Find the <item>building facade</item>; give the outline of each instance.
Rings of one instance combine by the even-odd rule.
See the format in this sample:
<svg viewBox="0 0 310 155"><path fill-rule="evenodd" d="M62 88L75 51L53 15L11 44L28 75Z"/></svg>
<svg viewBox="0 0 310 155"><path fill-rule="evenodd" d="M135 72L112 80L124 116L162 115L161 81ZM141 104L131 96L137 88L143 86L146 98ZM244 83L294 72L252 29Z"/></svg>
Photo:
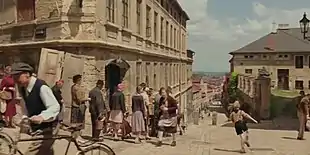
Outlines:
<svg viewBox="0 0 310 155"><path fill-rule="evenodd" d="M310 45L308 40L304 40L299 28L295 28L279 27L276 31L272 32L249 44L237 50L230 53L233 56L231 60L231 71L246 75L257 76L260 69L265 68L269 72L271 80L271 85L273 88L287 90L301 90L299 89L310 90L310 74L309 70L310 66Z"/></svg>
<svg viewBox="0 0 310 155"><path fill-rule="evenodd" d="M8 64L18 61L28 62L34 67L39 77L45 79L51 86L57 79L63 79L65 83L63 94L68 108L71 101L70 90L73 75L78 74L83 75L83 82L89 91L98 79L106 81L106 88L111 89L118 83L123 82L126 88L124 92L126 96L126 102L129 110L131 103L130 95L134 92L137 85L143 82L147 83L152 89L157 90L161 87L172 86L174 95L181 105L181 111L186 113L187 96L192 84L191 79L193 57L187 56L187 36L186 23L189 18L176 0L50 0L18 0L12 1L0 0L0 58L2 64ZM126 70L110 62L122 62L129 66Z"/></svg>

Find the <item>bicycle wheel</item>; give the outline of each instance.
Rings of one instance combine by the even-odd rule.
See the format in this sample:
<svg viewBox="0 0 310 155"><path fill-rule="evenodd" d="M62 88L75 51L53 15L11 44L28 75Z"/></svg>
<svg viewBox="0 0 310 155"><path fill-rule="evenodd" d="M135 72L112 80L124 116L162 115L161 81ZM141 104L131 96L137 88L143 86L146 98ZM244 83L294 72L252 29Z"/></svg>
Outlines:
<svg viewBox="0 0 310 155"><path fill-rule="evenodd" d="M12 143L13 143L12 139L6 134L4 133L0 133L0 154L3 155L10 155L13 151Z"/></svg>
<svg viewBox="0 0 310 155"><path fill-rule="evenodd" d="M86 148L82 151L80 151L75 155L115 155L115 153L108 145L100 143L96 143L98 144L95 144L91 146Z"/></svg>

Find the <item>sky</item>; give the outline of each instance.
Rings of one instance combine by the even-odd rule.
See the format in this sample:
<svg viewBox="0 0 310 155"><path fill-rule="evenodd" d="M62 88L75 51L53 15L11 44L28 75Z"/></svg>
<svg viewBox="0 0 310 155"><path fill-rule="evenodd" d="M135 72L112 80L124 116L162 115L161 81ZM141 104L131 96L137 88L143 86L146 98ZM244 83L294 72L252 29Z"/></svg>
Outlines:
<svg viewBox="0 0 310 155"><path fill-rule="evenodd" d="M304 12L309 13L309 20L310 18L310 0L178 0L191 19L187 24L188 34L188 48L196 52L194 60L193 70L197 71L216 72L229 71L229 60L231 57L228 53L240 48L271 32L273 25L284 24L289 24L289 27L299 27L299 20L301 19Z"/></svg>

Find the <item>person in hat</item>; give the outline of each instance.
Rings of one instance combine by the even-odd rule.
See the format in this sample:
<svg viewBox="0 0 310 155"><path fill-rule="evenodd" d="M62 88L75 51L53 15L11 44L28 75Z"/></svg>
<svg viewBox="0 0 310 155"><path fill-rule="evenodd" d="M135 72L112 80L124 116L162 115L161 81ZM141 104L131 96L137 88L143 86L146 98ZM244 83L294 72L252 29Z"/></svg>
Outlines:
<svg viewBox="0 0 310 155"><path fill-rule="evenodd" d="M297 114L299 121L299 129L297 139L299 140L303 140L304 138L304 134L306 126L307 119L309 119L309 108L308 106L310 102L309 98L309 94L308 93L306 96L304 91L300 91L300 94L298 102L296 106L297 106Z"/></svg>
<svg viewBox="0 0 310 155"><path fill-rule="evenodd" d="M101 90L103 89L104 85L104 84L103 80L98 80L96 84L96 87L92 89L89 93L90 102L89 103L89 111L91 115L92 129L92 138L95 140L99 140L100 132L102 130L98 129L97 122L99 121L103 121L103 120L107 115L110 110L108 103L104 101L103 95Z"/></svg>
<svg viewBox="0 0 310 155"><path fill-rule="evenodd" d="M147 92L149 91L149 88L148 88L146 83L142 83L139 85L142 89L142 90L141 94L143 98L144 102L146 115L145 118L145 125L146 131L145 129L146 140L150 140L151 139L149 135L149 126L148 128L149 122L149 105L151 104L150 101L149 96Z"/></svg>
<svg viewBox="0 0 310 155"><path fill-rule="evenodd" d="M24 110L27 111L26 117L29 117L31 121L30 128L31 126L32 131L40 130L44 131L41 135L48 136L52 136L55 122L57 117L59 113L60 107L50 87L46 83L45 81L38 78L32 76L34 69L28 64L22 62L18 63L13 63L12 68L11 74L14 80L18 87L18 90L25 103L23 107L27 108ZM29 148L24 155L53 155L54 153L53 148L54 140L42 141L37 141L32 143Z"/></svg>
<svg viewBox="0 0 310 155"><path fill-rule="evenodd" d="M112 125L113 131L114 140L118 141L119 140L118 136L118 132L121 127L121 125L123 122L126 111L125 98L125 96L122 91L123 91L123 86L120 84L118 84L115 89L116 90L111 96L109 105L111 110L109 117L109 121L110 121Z"/></svg>
<svg viewBox="0 0 310 155"><path fill-rule="evenodd" d="M6 121L6 126L10 128L14 128L13 117L14 116L16 115L16 105L18 101L17 99L16 101L14 94L15 96L15 84L13 79L11 75L10 74L11 70L11 66L6 66L5 69L5 75L2 80L0 84L0 91L4 91L8 93L9 93L11 98L7 98L9 99L5 100L6 104L6 109L4 113L5 123Z"/></svg>
<svg viewBox="0 0 310 155"><path fill-rule="evenodd" d="M53 93L57 100L60 106L60 112L58 116L58 120L59 122L63 122L63 116L64 110L63 106L64 102L62 95L62 91L61 90L63 86L64 82L64 80L58 80L52 88Z"/></svg>
<svg viewBox="0 0 310 155"><path fill-rule="evenodd" d="M256 123L258 123L257 121L248 114L241 110L240 109L240 105L239 101L235 101L232 108L232 112L230 116L230 120L234 123L235 129L237 135L240 136L241 142L241 152L244 153L245 153L245 149L244 145L246 145L249 147L250 147L249 140L249 135L248 128L245 121L246 118L251 120Z"/></svg>

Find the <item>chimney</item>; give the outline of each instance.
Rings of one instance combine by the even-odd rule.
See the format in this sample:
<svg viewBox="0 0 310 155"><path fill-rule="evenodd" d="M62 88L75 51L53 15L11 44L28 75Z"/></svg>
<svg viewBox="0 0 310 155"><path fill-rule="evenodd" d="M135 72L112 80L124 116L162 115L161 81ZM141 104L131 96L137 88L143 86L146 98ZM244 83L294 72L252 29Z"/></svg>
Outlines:
<svg viewBox="0 0 310 155"><path fill-rule="evenodd" d="M268 34L267 38L268 36L267 41L267 45L263 48L270 51L274 51L275 47L274 35L278 34L277 33L277 26L275 22L275 20L272 24L272 32L269 34Z"/></svg>
<svg viewBox="0 0 310 155"><path fill-rule="evenodd" d="M276 34L277 32L277 26L275 21L273 21L272 26L271 32L272 34Z"/></svg>

